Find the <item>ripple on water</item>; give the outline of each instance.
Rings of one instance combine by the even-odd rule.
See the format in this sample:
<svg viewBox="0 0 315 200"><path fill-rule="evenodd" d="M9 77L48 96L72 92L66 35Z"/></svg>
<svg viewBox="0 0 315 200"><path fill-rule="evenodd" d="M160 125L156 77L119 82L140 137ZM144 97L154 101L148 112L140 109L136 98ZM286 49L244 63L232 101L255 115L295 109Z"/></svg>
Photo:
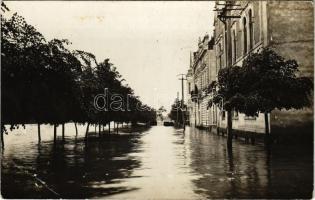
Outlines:
<svg viewBox="0 0 315 200"><path fill-rule="evenodd" d="M233 154L229 155L226 150L226 138L188 127L185 134L170 127L156 126L141 134L128 134L123 136L107 137L101 140L96 138L91 140L86 144L83 139L85 126L78 126L80 135L76 139L72 124L66 126L66 140L62 141L60 136L55 146L53 142L53 129L48 126L42 126L42 143L37 145L37 126L31 126L20 132L16 132L5 137L7 145L2 158L2 190L4 197L19 198L57 198L26 173L34 174L50 187L64 198L99 198L110 197L120 199L147 199L151 198L164 199L193 199L228 198L310 198L313 190L313 152L302 147L286 146L277 146L270 152L266 151L263 145L248 145L240 141L233 141Z"/></svg>

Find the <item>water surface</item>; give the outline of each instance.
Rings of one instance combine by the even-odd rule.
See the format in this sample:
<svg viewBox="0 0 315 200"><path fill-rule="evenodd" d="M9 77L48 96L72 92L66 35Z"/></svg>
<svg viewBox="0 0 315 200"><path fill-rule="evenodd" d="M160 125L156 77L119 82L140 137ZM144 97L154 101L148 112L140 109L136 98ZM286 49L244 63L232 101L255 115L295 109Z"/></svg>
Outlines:
<svg viewBox="0 0 315 200"><path fill-rule="evenodd" d="M193 128L187 128L185 133L172 127L155 126L140 133L106 136L101 139L91 137L87 144L83 139L85 127L79 126L79 137L75 137L73 124L66 124L66 140L62 141L59 136L57 144L53 145L53 129L49 126L42 126L42 142L38 145L37 138L37 126L28 126L25 130L20 129L5 137L6 147L2 155L2 173L1 182L3 198L93 198L130 199L197 199L220 198L311 198L313 185L313 149L308 147L281 145L274 146L268 151L262 144L250 145L240 141L234 141L233 154L228 154L226 150L226 138Z"/></svg>

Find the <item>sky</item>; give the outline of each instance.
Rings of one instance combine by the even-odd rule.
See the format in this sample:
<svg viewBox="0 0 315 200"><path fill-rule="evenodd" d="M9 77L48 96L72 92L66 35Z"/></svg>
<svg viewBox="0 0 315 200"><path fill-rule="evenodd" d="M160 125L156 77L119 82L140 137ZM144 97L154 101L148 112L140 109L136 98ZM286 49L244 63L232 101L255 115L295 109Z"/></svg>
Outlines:
<svg viewBox="0 0 315 200"><path fill-rule="evenodd" d="M206 34L213 35L213 11L214 2L201 1L197 2L188 1L182 2L175 2L151 1L147 2L131 1L124 2L102 1L92 1L87 2L81 1L10 1L6 3L11 13L16 12L23 17L49 40L54 38L63 39L69 39L72 43L69 48L87 51L93 53L99 62L109 58L126 81L139 97L145 103L156 108L163 106L169 110L177 95L177 92L181 92L181 83L176 75L187 72L190 60L190 52L197 50L198 39Z"/></svg>

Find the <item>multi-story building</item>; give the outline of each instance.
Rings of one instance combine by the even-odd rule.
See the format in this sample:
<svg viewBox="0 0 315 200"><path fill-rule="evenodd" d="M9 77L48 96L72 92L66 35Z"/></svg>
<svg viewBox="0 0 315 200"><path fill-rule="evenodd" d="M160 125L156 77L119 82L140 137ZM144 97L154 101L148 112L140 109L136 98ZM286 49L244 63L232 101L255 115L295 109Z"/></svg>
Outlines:
<svg viewBox="0 0 315 200"><path fill-rule="evenodd" d="M217 70L225 67L236 66L241 66L244 59L252 53L267 47L274 50L286 59L294 59L298 62L301 75L313 78L314 67L313 47L314 45L313 2L309 1L228 1L224 2L218 1L215 6L216 13L214 21L214 29L215 57ZM303 130L312 133L313 129L313 107L308 109L283 111L276 110L271 112L269 116L271 132L280 132L299 131ZM234 112L233 121L233 129L259 133L264 133L265 129L264 117L262 113L257 117L250 117L243 114ZM217 125L222 128L226 128L226 122L225 112L221 112Z"/></svg>
<svg viewBox="0 0 315 200"><path fill-rule="evenodd" d="M211 82L215 81L217 72L215 63L214 40L213 38L209 39L209 35L204 35L203 39L199 39L198 46L198 50L191 55L190 67L187 74L188 101L187 101L190 120L191 125L201 127L208 127L216 122L216 116L211 111L213 110L208 110L208 102L210 98L208 91L208 87Z"/></svg>
<svg viewBox="0 0 315 200"><path fill-rule="evenodd" d="M186 75L187 84L186 95L187 96L186 101L187 106L188 120L190 125L194 125L195 123L194 103L192 100L192 93L194 86L193 74L192 67L192 55L190 55L190 66Z"/></svg>

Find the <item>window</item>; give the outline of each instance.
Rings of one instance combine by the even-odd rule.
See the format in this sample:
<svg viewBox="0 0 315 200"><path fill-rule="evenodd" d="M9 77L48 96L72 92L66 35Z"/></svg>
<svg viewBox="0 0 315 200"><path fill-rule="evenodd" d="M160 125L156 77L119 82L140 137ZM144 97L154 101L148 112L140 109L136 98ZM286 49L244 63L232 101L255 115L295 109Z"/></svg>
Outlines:
<svg viewBox="0 0 315 200"><path fill-rule="evenodd" d="M225 61L225 65L224 63L225 67L227 67L227 63L232 60L231 59L231 58L228 54L229 50L228 52L228 41L227 36L227 32L225 29L224 36L224 49L225 59L224 57Z"/></svg>
<svg viewBox="0 0 315 200"><path fill-rule="evenodd" d="M208 85L208 83L207 70L205 70L204 73L205 87L206 89Z"/></svg>
<svg viewBox="0 0 315 200"><path fill-rule="evenodd" d="M225 111L222 111L222 120L225 120Z"/></svg>
<svg viewBox="0 0 315 200"><path fill-rule="evenodd" d="M233 30L233 63L237 62L236 61L236 37L235 30Z"/></svg>
<svg viewBox="0 0 315 200"><path fill-rule="evenodd" d="M221 47L222 49L221 44L222 43L218 43L218 54L220 55L222 50Z"/></svg>
<svg viewBox="0 0 315 200"><path fill-rule="evenodd" d="M188 83L189 93L191 93L191 83L190 82Z"/></svg>
<svg viewBox="0 0 315 200"><path fill-rule="evenodd" d="M244 119L247 120L256 120L256 117L254 116L245 115Z"/></svg>
<svg viewBox="0 0 315 200"><path fill-rule="evenodd" d="M221 43L218 44L218 48L219 62L219 69L222 69L222 50Z"/></svg>
<svg viewBox="0 0 315 200"><path fill-rule="evenodd" d="M234 120L238 120L239 119L239 115L237 111L232 111L232 119Z"/></svg>
<svg viewBox="0 0 315 200"><path fill-rule="evenodd" d="M246 19L244 16L243 21L243 54L245 55L247 52L247 28Z"/></svg>
<svg viewBox="0 0 315 200"><path fill-rule="evenodd" d="M201 74L200 77L200 88L202 91L203 86L202 88L203 84L203 76L202 78L203 74Z"/></svg>
<svg viewBox="0 0 315 200"><path fill-rule="evenodd" d="M253 47L253 27L252 14L252 10L249 10L249 48L252 49Z"/></svg>

